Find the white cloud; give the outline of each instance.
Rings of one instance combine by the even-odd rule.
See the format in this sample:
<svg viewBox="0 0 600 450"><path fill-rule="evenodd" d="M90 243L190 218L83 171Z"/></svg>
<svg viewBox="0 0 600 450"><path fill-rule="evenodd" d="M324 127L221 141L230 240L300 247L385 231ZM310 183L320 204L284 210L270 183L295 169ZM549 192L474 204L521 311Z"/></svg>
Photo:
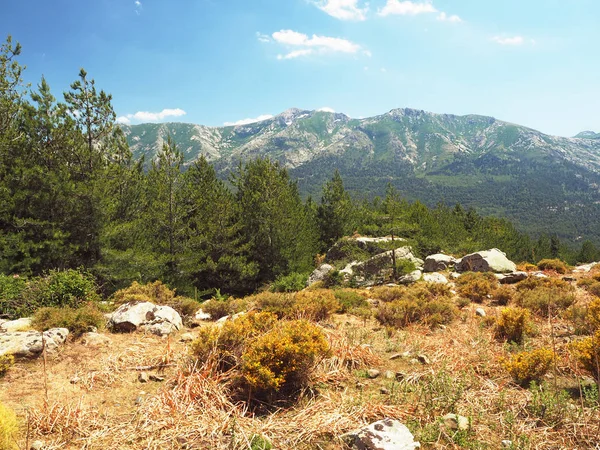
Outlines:
<svg viewBox="0 0 600 450"><path fill-rule="evenodd" d="M322 112L335 113L335 110L333 108L329 107L324 107L320 108L316 111Z"/></svg>
<svg viewBox="0 0 600 450"><path fill-rule="evenodd" d="M225 122L224 125L227 126L238 126L245 125L270 119L274 117L273 115L261 115L256 118L250 118L244 119L234 122Z"/></svg>
<svg viewBox="0 0 600 450"><path fill-rule="evenodd" d="M462 19L457 15L449 15L444 12L442 12L437 16L437 20L441 21L454 23L458 23L462 22Z"/></svg>
<svg viewBox="0 0 600 450"><path fill-rule="evenodd" d="M525 40L522 36L506 37L504 37L496 36L492 38L493 41L501 45L512 46L519 46L524 44Z"/></svg>
<svg viewBox="0 0 600 450"><path fill-rule="evenodd" d="M134 114L127 114L127 115L118 117L116 120L119 123L130 124L132 120L142 122L155 122L163 120L168 117L179 117L185 115L186 113L184 110L177 108L175 109L164 109L159 112L155 112L139 111Z"/></svg>
<svg viewBox="0 0 600 450"><path fill-rule="evenodd" d="M395 0L387 0L386 5L377 13L381 16L394 15L412 15L412 16L425 13L434 13L439 12L430 1L422 2L403 1Z"/></svg>
<svg viewBox="0 0 600 450"><path fill-rule="evenodd" d="M291 30L281 30L272 34L273 41L292 49L295 47L302 47L291 51L284 55L278 55L278 59L282 60L287 59L291 59L312 54L316 52L323 53L332 52L347 53L352 54L356 53L361 49L360 45L345 39L325 36L313 35L310 38L308 35Z"/></svg>
<svg viewBox="0 0 600 450"><path fill-rule="evenodd" d="M271 42L271 40L269 36L261 33L259 32L256 33L256 34L258 41L263 43L267 43Z"/></svg>
<svg viewBox="0 0 600 450"><path fill-rule="evenodd" d="M359 0L319 0L313 2L317 7L331 16L340 20L361 21L366 20L366 14L368 10L368 7L361 8L358 6Z"/></svg>
<svg viewBox="0 0 600 450"><path fill-rule="evenodd" d="M138 13L138 16L141 12L143 8L142 3L140 0L135 0L134 3L135 9L134 9L137 15Z"/></svg>
<svg viewBox="0 0 600 450"><path fill-rule="evenodd" d="M364 49L363 54L366 56L370 58L372 57L372 55L371 51L367 50L365 50Z"/></svg>

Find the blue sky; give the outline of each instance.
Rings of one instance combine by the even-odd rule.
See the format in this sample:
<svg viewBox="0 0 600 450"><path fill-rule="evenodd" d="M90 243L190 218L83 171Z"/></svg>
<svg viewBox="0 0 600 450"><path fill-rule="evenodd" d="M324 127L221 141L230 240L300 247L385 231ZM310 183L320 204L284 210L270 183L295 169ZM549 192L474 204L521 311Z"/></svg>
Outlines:
<svg viewBox="0 0 600 450"><path fill-rule="evenodd" d="M20 61L28 67L24 77L35 86L43 73L57 97L76 79L80 67L84 67L100 87L113 94L115 109L122 122L182 121L215 126L277 114L291 107L311 109L327 108L355 117L369 117L403 106L441 113L490 115L552 134L571 136L582 130L600 131L600 0L429 0L260 0L8 0L3 2L0 29L3 35L10 34L24 46Z"/></svg>

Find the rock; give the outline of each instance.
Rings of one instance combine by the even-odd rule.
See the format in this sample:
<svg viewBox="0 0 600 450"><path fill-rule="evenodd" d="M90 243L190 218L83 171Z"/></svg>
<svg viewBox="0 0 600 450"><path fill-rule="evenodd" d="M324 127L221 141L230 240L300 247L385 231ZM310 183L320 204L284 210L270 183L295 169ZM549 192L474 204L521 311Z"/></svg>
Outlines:
<svg viewBox="0 0 600 450"><path fill-rule="evenodd" d="M378 307L380 303L380 301L376 299L369 298L366 300L369 305L369 306L374 307Z"/></svg>
<svg viewBox="0 0 600 450"><path fill-rule="evenodd" d="M578 266L573 269L573 272L585 273L590 272L593 267L598 264L600 264L600 263L596 262L591 263Z"/></svg>
<svg viewBox="0 0 600 450"><path fill-rule="evenodd" d="M200 309L195 313L194 318L195 320L202 321L211 320L211 315L207 313L206 313L201 309Z"/></svg>
<svg viewBox="0 0 600 450"><path fill-rule="evenodd" d="M486 317L486 313L484 309L482 308L478 308L475 310L475 314L480 317Z"/></svg>
<svg viewBox="0 0 600 450"><path fill-rule="evenodd" d="M410 284L415 282L421 279L422 273L420 270L416 270L408 274L403 276L398 279L399 283L404 284Z"/></svg>
<svg viewBox="0 0 600 450"><path fill-rule="evenodd" d="M448 279L442 274L438 273L427 273L423 274L423 281L430 283L445 284L449 283L448 282Z"/></svg>
<svg viewBox="0 0 600 450"><path fill-rule="evenodd" d="M494 274L501 284L514 284L524 280L528 278L528 272L518 271L514 272L502 274L496 273L498 274Z"/></svg>
<svg viewBox="0 0 600 450"><path fill-rule="evenodd" d="M449 413L442 417L442 421L447 428L453 430L462 430L464 431L469 429L470 427L469 419L466 417L451 413Z"/></svg>
<svg viewBox="0 0 600 450"><path fill-rule="evenodd" d="M406 373L402 372L396 372L395 377L396 381L401 381L406 379L407 375Z"/></svg>
<svg viewBox="0 0 600 450"><path fill-rule="evenodd" d="M474 272L495 272L497 273L516 272L516 264L509 260L506 256L506 254L497 249L490 249L492 250L481 251L464 256L456 265L456 270L459 272L465 272L469 271Z"/></svg>
<svg viewBox="0 0 600 450"><path fill-rule="evenodd" d="M216 323L221 324L227 321L228 320L230 320L230 316L228 315L227 315L220 318L216 321Z"/></svg>
<svg viewBox="0 0 600 450"><path fill-rule="evenodd" d="M436 254L428 256L425 260L424 265L424 272L434 272L443 271L447 270L455 265L457 261L454 257L442 254Z"/></svg>
<svg viewBox="0 0 600 450"><path fill-rule="evenodd" d="M352 449L363 450L413 450L420 447L420 443L414 441L414 437L406 426L400 422L391 418L387 418L341 436L342 441Z"/></svg>
<svg viewBox="0 0 600 450"><path fill-rule="evenodd" d="M386 388L385 387L381 387L379 391L380 391L381 394L385 395L389 395L390 391Z"/></svg>
<svg viewBox="0 0 600 450"><path fill-rule="evenodd" d="M18 357L35 357L42 353L43 348L42 341L42 334L37 331L18 331L10 332L0 333L0 356L9 354ZM64 344L69 334L68 328L54 328L43 333L47 353L54 351L61 345Z"/></svg>
<svg viewBox="0 0 600 450"><path fill-rule="evenodd" d="M32 318L21 318L16 320L8 321L3 322L0 326L0 332L2 331L7 332L11 332L26 331L31 329L32 322Z"/></svg>
<svg viewBox="0 0 600 450"><path fill-rule="evenodd" d="M348 264L340 273L347 279L354 277L354 281L360 286L367 286L377 284L381 284L384 279L391 274L392 256L392 250L390 250L376 255L365 261L361 262L354 261ZM418 268L422 267L423 261L413 255L410 247L401 247L394 250L397 261L403 260L407 260L411 262Z"/></svg>
<svg viewBox="0 0 600 450"><path fill-rule="evenodd" d="M563 275L562 280L568 282L573 282L577 280L574 277L570 276L564 276Z"/></svg>
<svg viewBox="0 0 600 450"><path fill-rule="evenodd" d="M182 342L192 342L194 339L194 335L191 333L183 333L185 334L181 335L180 340Z"/></svg>
<svg viewBox="0 0 600 450"><path fill-rule="evenodd" d="M348 249L354 247L354 243L357 247L365 251L368 255L373 256L380 254L388 250L392 241L391 237L352 237L343 239L335 243L327 252L325 259L325 263L331 263L345 259L348 259L351 255ZM403 238L394 238L394 242L397 243L405 241ZM347 246L349 242L351 245Z"/></svg>
<svg viewBox="0 0 600 450"><path fill-rule="evenodd" d="M532 272L531 275L532 277L537 278L548 278L548 275L547 275L542 272Z"/></svg>
<svg viewBox="0 0 600 450"><path fill-rule="evenodd" d="M502 448L508 448L512 447L513 443L511 440L504 440L502 441L501 442Z"/></svg>
<svg viewBox="0 0 600 450"><path fill-rule="evenodd" d="M44 442L40 440L35 440L37 441L33 441L30 447L30 450L42 450L45 446Z"/></svg>
<svg viewBox="0 0 600 450"><path fill-rule="evenodd" d="M112 341L108 336L101 334L93 332L89 332L82 335L81 341L83 345L94 347L106 346L110 345Z"/></svg>
<svg viewBox="0 0 600 450"><path fill-rule="evenodd" d="M131 302L123 305L116 310L111 316L109 322L109 326L113 331L120 332L131 332L137 329L145 330L160 336L168 334L179 329L183 326L181 316L172 308L168 306L159 306L149 302Z"/></svg>
<svg viewBox="0 0 600 450"><path fill-rule="evenodd" d="M388 379L392 380L396 378L396 374L394 371L388 370L386 372L385 370L384 376L387 380Z"/></svg>
<svg viewBox="0 0 600 450"><path fill-rule="evenodd" d="M423 354L418 354L417 357L418 362L419 362L424 365L428 365L432 363L431 362L427 356Z"/></svg>
<svg viewBox="0 0 600 450"><path fill-rule="evenodd" d="M140 372L138 375L138 381L141 383L147 383L149 380L149 375L145 372Z"/></svg>
<svg viewBox="0 0 600 450"><path fill-rule="evenodd" d="M403 357L403 354L397 353L392 355L391 355L389 359L392 360L398 359Z"/></svg>
<svg viewBox="0 0 600 450"><path fill-rule="evenodd" d="M156 382L162 382L166 379L164 377L153 374L152 373L149 377L150 380Z"/></svg>
<svg viewBox="0 0 600 450"><path fill-rule="evenodd" d="M312 272L307 281L306 285L307 287L324 280L327 276L334 268L331 264L322 264Z"/></svg>
<svg viewBox="0 0 600 450"><path fill-rule="evenodd" d="M450 277L454 280L458 279L461 275L460 273L456 272L452 272L450 275Z"/></svg>
<svg viewBox="0 0 600 450"><path fill-rule="evenodd" d="M380 374L380 371L376 369L369 369L367 372L367 374L368 378L373 379L377 378Z"/></svg>
<svg viewBox="0 0 600 450"><path fill-rule="evenodd" d="M76 375L70 380L70 384L78 384L80 380L79 376Z"/></svg>

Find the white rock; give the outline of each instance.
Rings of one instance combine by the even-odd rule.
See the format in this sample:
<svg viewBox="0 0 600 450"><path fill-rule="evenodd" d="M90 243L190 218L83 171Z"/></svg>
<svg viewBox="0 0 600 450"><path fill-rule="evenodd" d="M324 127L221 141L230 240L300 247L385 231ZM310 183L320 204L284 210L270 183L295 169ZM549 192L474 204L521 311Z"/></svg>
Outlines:
<svg viewBox="0 0 600 450"><path fill-rule="evenodd" d="M480 317L486 317L486 313L484 309L482 308L478 308L475 310L475 314Z"/></svg>
<svg viewBox="0 0 600 450"><path fill-rule="evenodd" d="M12 332L0 333L0 356L9 354L18 357L35 357L42 353L43 345L42 334L37 331ZM51 352L55 351L60 345L64 344L69 334L68 328L54 328L43 333L46 349L46 351Z"/></svg>
<svg viewBox="0 0 600 450"><path fill-rule="evenodd" d="M326 277L334 268L334 267L329 264L322 264L312 272L310 276L307 281L306 286L310 286L318 282L323 281Z"/></svg>
<svg viewBox="0 0 600 450"><path fill-rule="evenodd" d="M443 274L437 273L426 273L424 274L423 275L423 280L430 283L444 284L448 284L448 280Z"/></svg>
<svg viewBox="0 0 600 450"><path fill-rule="evenodd" d="M26 331L31 329L32 322L32 318L26 317L28 318L21 318L16 320L8 321L3 322L0 326L0 331L11 332Z"/></svg>
<svg viewBox="0 0 600 450"><path fill-rule="evenodd" d="M111 344L112 340L108 336L101 334L93 332L89 332L82 335L81 341L83 345L94 347L107 346Z"/></svg>
<svg viewBox="0 0 600 450"><path fill-rule="evenodd" d="M470 427L469 419L466 417L451 413L449 413L442 417L443 422L446 427L452 430L468 430Z"/></svg>
<svg viewBox="0 0 600 450"><path fill-rule="evenodd" d="M507 258L505 253L497 249L490 249L492 250L481 251L464 256L456 265L456 270L459 272L465 272L469 271L474 272L494 272L499 273L512 272L516 272L516 264L511 261Z"/></svg>
<svg viewBox="0 0 600 450"><path fill-rule="evenodd" d="M424 272L432 272L443 271L455 265L456 261L458 261L454 257L442 254L436 254L428 256L425 260L424 265Z"/></svg>
<svg viewBox="0 0 600 450"><path fill-rule="evenodd" d="M200 321L211 320L211 315L207 313L206 313L201 309L200 309L195 313L194 318L194 319Z"/></svg>
<svg viewBox="0 0 600 450"><path fill-rule="evenodd" d="M600 263L596 262L595 262L587 264L578 266L573 269L573 272L588 273L595 265L600 264Z"/></svg>
<svg viewBox="0 0 600 450"><path fill-rule="evenodd" d="M131 302L123 305L116 310L112 315L109 322L109 326L113 331L124 332L130 332L140 328L159 335L165 335L177 330L181 329L183 325L181 317L174 309L168 306L159 306L149 302L143 302L135 303Z"/></svg>
<svg viewBox="0 0 600 450"><path fill-rule="evenodd" d="M415 282L421 279L422 273L420 270L416 270L408 274L403 276L398 279L399 283L406 284L414 283Z"/></svg>
<svg viewBox="0 0 600 450"><path fill-rule="evenodd" d="M420 447L420 443L414 441L414 437L407 427L398 421L390 418L386 418L359 429L346 434L341 437L344 442L352 449L367 450L413 450Z"/></svg>

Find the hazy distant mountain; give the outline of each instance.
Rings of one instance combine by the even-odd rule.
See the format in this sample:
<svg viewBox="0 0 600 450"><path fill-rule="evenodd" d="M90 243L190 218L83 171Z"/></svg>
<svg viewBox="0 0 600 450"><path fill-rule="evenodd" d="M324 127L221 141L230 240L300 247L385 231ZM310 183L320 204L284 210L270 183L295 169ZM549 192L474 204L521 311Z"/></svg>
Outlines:
<svg viewBox="0 0 600 450"><path fill-rule="evenodd" d="M265 155L284 164L298 180L302 191L318 196L321 185L338 167L348 188L357 194L369 197L382 194L388 182L392 182L410 199L420 199L428 204L460 202L467 206L475 206L484 213L506 216L528 231L549 231L573 239L592 237L600 242L600 140L595 133L585 132L571 138L550 136L525 127L478 115L460 116L430 113L411 109L396 109L380 116L353 120L344 114L291 109L271 119L243 126L216 127L179 123L133 125L123 127L135 155L153 157L170 133L185 155L186 165L191 163L202 153L222 172L232 169L239 161Z"/></svg>
<svg viewBox="0 0 600 450"><path fill-rule="evenodd" d="M592 139L600 139L600 133L596 133L592 131L585 131L578 133L575 137L575 138Z"/></svg>

